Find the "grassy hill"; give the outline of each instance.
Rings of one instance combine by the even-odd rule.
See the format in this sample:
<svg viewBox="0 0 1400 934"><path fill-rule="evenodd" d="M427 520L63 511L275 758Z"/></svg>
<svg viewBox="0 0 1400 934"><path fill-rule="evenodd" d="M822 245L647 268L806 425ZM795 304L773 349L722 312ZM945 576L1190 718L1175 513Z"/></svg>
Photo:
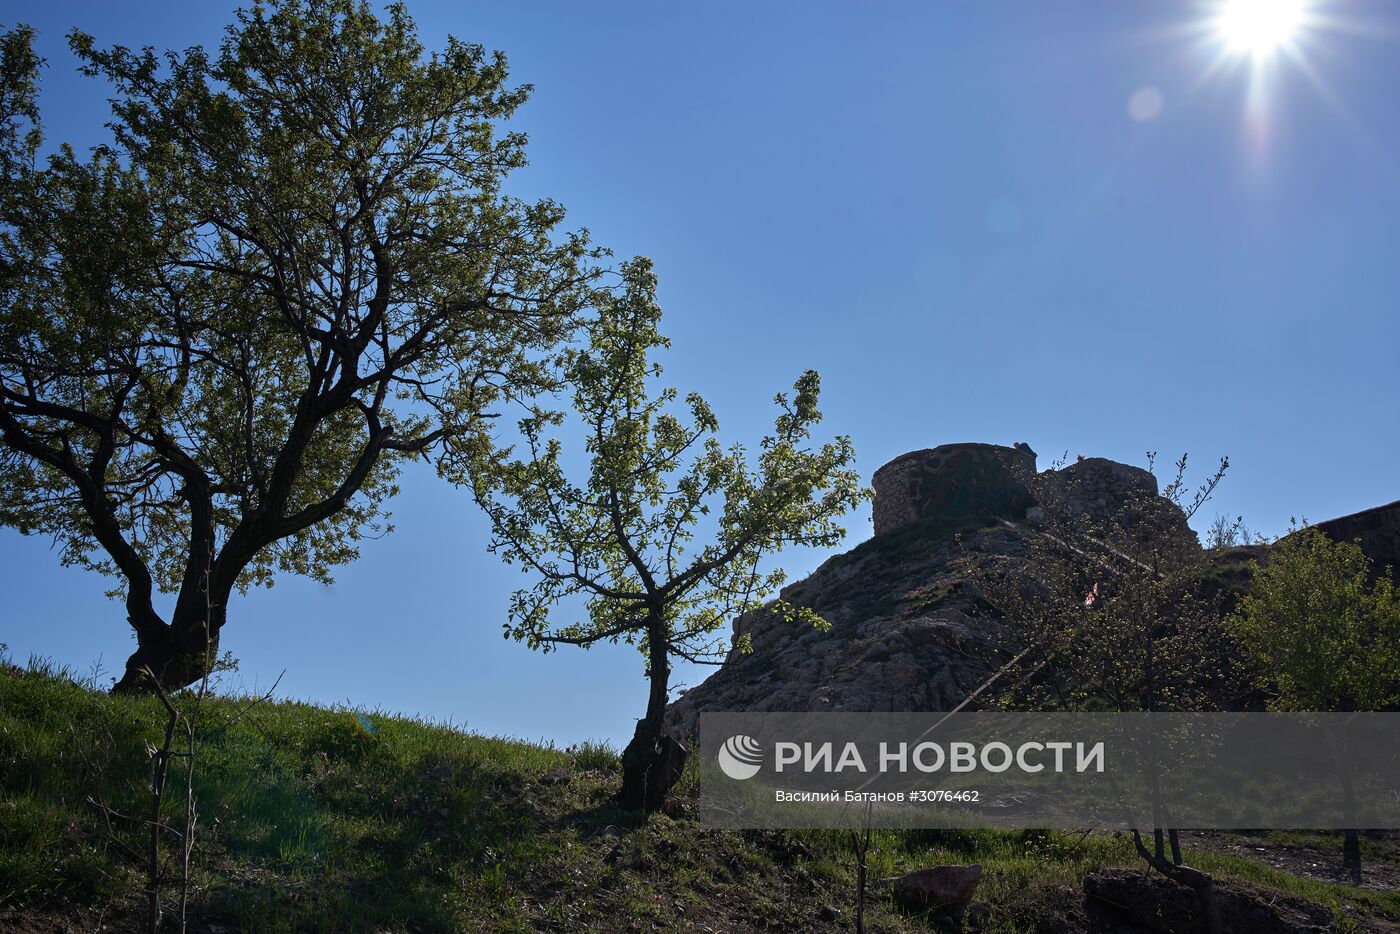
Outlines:
<svg viewBox="0 0 1400 934"><path fill-rule="evenodd" d="M854 908L854 861L848 838L835 832L722 832L702 830L693 819L693 776L668 812L645 820L615 810L617 755L598 745L559 749L470 734L409 718L286 702L219 697L206 701L194 785L201 814L191 908L193 931L650 931L851 930ZM7 665L0 675L0 930L135 930L142 914L142 874L121 847L146 845L140 827L102 814L133 815L149 806L147 743L159 743L165 716L157 700L108 696L42 665L23 670ZM940 864L978 862L987 868L978 896L980 931L1082 930L1083 876L1103 866L1137 866L1125 837L1109 834L927 832L877 834L870 859L872 878ZM1239 854L1270 849L1215 839L1192 862L1221 876L1280 889L1333 908L1346 930L1372 930L1400 918L1400 894L1303 879ZM867 911L871 931L926 931L929 925L874 897ZM1367 857L1395 869L1400 860L1373 843ZM172 768L172 800L184 793Z"/></svg>

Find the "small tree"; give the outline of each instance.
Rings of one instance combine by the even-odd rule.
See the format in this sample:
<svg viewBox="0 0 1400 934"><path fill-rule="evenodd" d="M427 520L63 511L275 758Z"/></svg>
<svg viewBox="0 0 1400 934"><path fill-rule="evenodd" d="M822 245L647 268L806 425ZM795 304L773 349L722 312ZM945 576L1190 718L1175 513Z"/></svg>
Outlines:
<svg viewBox="0 0 1400 934"><path fill-rule="evenodd" d="M1031 560L1020 573L989 581L988 594L1007 619L1007 630L1016 653L997 701L1010 709L1156 712L1216 710L1233 680L1224 662L1232 655L1227 636L1222 632L1217 601L1207 596L1208 555L1187 523L1211 497L1229 467L1226 460L1194 490L1187 484L1187 458L1183 455L1159 496L1154 482L1129 489L1113 507L1096 511L1078 506L1076 469L1026 479L1042 510L1040 528L1031 535ZM1150 867L1197 893L1209 931L1222 930L1212 876L1185 863L1177 830L1165 825L1170 816L1158 814L1151 848L1134 828L1134 848ZM1148 454L1150 473L1156 458Z"/></svg>
<svg viewBox="0 0 1400 934"><path fill-rule="evenodd" d="M426 56L404 6L391 4L383 20L358 0L273 0L240 12L217 53L102 50L76 30L69 39L86 72L111 84L114 143L83 159L65 146L41 164L34 83L39 67L25 29L5 35L0 99L0 523L56 539L66 561L117 576L137 645L117 688L138 689L148 669L167 691L198 681L217 646L231 593L288 571L327 581L333 566L354 559L359 536L380 529L399 464L448 439L479 433L495 401L552 385L545 357L570 335L592 274L582 237L552 238L563 212L550 201L530 205L501 195L502 179L525 161L522 135L496 131L525 99L528 88L509 88L505 58L451 38L442 52ZM167 619L156 608L160 592L175 598Z"/></svg>
<svg viewBox="0 0 1400 934"><path fill-rule="evenodd" d="M1304 527L1273 545L1267 562L1256 567L1252 588L1226 622L1255 665L1261 687L1270 693L1269 709L1282 711L1374 711L1400 701L1397 667L1400 663L1400 604L1389 568L1372 583L1372 562L1354 542L1334 542L1318 529ZM1355 829L1344 832L1343 865L1356 885L1362 880L1359 841ZM1344 760L1342 770L1344 799L1350 806L1351 788Z"/></svg>
<svg viewBox="0 0 1400 934"><path fill-rule="evenodd" d="M520 424L526 458L479 449L447 468L457 481L467 481L494 524L493 550L532 571L536 584L515 594L505 634L546 652L562 644L587 647L603 641L636 643L644 655L650 686L646 710L623 754L622 802L627 808L656 809L677 776L684 754L662 736L672 657L718 664L730 644L714 633L732 617L755 606L783 582L783 572L760 570L761 558L787 545L832 546L845 534L835 520L866 497L854 469L852 443L844 436L815 448L807 442L818 420L818 374L809 370L797 380L793 396L777 395L778 414L773 434L763 439L755 464L741 446L724 449L714 437L719 425L706 402L695 393L685 397L686 418L676 412L676 390L650 388L661 370L649 354L670 344L658 331L660 315L650 262L639 258L623 266L621 289L600 296L588 346L572 353L566 369L589 467L581 483L569 479L558 429L566 423L560 411L535 411ZM587 601L582 619L557 626L551 620L559 602L577 594ZM812 612L788 608L789 616L817 622ZM694 540L703 527L709 542L697 548Z"/></svg>
<svg viewBox="0 0 1400 934"><path fill-rule="evenodd" d="M1209 556L1187 523L1210 498L1229 466L1224 462L1194 490L1186 484L1187 461L1183 456L1160 495L1147 487L1126 490L1117 504L1098 513L1076 509L1075 471L1049 480L1044 474L1028 481L1042 509L1041 527L1030 536L1029 586L1023 574L992 583L989 593L1007 618L1009 642L1021 653L998 700L1004 705L1020 709L1183 711L1218 709L1234 682L1223 661L1231 656L1229 638L1220 630L1218 602L1203 584L1211 569Z"/></svg>

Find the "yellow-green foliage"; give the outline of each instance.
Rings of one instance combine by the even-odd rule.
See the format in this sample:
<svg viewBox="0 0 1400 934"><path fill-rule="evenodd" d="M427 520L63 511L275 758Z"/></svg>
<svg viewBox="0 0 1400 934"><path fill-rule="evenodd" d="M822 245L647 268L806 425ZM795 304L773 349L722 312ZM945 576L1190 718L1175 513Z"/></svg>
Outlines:
<svg viewBox="0 0 1400 934"><path fill-rule="evenodd" d="M1397 700L1397 665L1400 661L1400 603L1388 573L1371 582L1372 563L1354 542L1334 542L1317 529L1303 529L1285 538L1274 547L1268 562L1257 569L1251 592L1242 598L1227 624L1257 667L1260 685L1271 691L1270 709L1299 711L1378 710Z"/></svg>

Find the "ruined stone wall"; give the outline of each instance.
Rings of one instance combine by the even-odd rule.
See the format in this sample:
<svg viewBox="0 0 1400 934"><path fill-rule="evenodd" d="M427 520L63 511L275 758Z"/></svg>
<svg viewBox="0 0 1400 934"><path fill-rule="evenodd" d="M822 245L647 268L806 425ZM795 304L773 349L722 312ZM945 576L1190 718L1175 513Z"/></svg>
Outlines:
<svg viewBox="0 0 1400 934"><path fill-rule="evenodd" d="M1319 523L1315 526L1336 541L1357 541L1365 554L1374 562L1376 572L1381 573L1387 567L1391 567L1396 577L1400 580L1400 500L1393 503Z"/></svg>
<svg viewBox="0 0 1400 934"><path fill-rule="evenodd" d="M899 456L878 470L872 479L875 496L873 507L874 532L877 537L922 519L969 519L998 517L1019 520L1034 502L1022 479L1035 475L1035 457L1026 451L991 444L965 443L944 445Z"/></svg>

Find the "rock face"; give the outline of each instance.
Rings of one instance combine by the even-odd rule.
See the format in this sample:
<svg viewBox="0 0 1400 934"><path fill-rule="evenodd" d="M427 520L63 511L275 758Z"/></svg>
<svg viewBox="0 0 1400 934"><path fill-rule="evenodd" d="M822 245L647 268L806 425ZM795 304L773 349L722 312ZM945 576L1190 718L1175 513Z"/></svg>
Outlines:
<svg viewBox="0 0 1400 934"><path fill-rule="evenodd" d="M1035 504L1026 484L1036 465L1031 452L987 444L956 444L903 455L874 475L876 536L847 553L829 559L809 577L784 589L783 600L813 609L831 624L828 631L798 628L762 607L735 620L734 631L751 637L751 654L732 653L720 670L672 704L667 716L671 729L681 735L695 730L700 711L931 711L952 709L988 677L999 637L1000 619L975 582L979 569L1025 564L1032 532L1024 517ZM1147 472L1095 458L1058 472L1067 476L1041 475L1071 507L1089 511L1111 508L1128 497L1144 494L1157 501L1155 480Z"/></svg>
<svg viewBox="0 0 1400 934"><path fill-rule="evenodd" d="M1100 458L1087 458L1060 470L1037 473L1031 451L986 444L953 444L903 455L881 468L873 477L875 536L847 553L830 558L807 578L784 588L781 597L791 604L812 608L830 624L828 631L800 628L762 607L734 620L734 632L750 636L751 654L732 653L716 673L672 703L667 724L675 735L694 733L701 711L936 711L954 708L991 674L1002 621L976 585L980 573L992 570L1026 573L1037 510L1056 506L1092 520L1127 517L1129 535L1139 522L1191 534L1181 510L1160 495L1155 477L1148 471ZM1377 564L1400 565L1400 503L1320 524L1333 537L1358 538ZM1221 574L1246 587L1249 563L1265 549L1250 547L1227 553L1222 559L1239 558Z"/></svg>
<svg viewBox="0 0 1400 934"><path fill-rule="evenodd" d="M694 731L700 711L727 710L776 711L896 711L949 709L985 678L996 625L972 584L965 582L971 562L1025 551L1022 535L1013 529L924 521L869 540L850 552L831 558L809 577L784 589L782 596L787 602L813 608L831 625L827 631L800 628L760 608L735 620L735 633L751 636L752 653L731 655L717 672L674 702L667 713L670 726L680 734ZM954 535L961 527L961 545Z"/></svg>
<svg viewBox="0 0 1400 934"><path fill-rule="evenodd" d="M949 444L901 455L878 470L871 481L876 494L873 510L875 535L885 535L913 522L932 518L949 520L997 517L1020 520L1034 501L1022 481L1035 474L1035 457L1028 450L977 443Z"/></svg>

